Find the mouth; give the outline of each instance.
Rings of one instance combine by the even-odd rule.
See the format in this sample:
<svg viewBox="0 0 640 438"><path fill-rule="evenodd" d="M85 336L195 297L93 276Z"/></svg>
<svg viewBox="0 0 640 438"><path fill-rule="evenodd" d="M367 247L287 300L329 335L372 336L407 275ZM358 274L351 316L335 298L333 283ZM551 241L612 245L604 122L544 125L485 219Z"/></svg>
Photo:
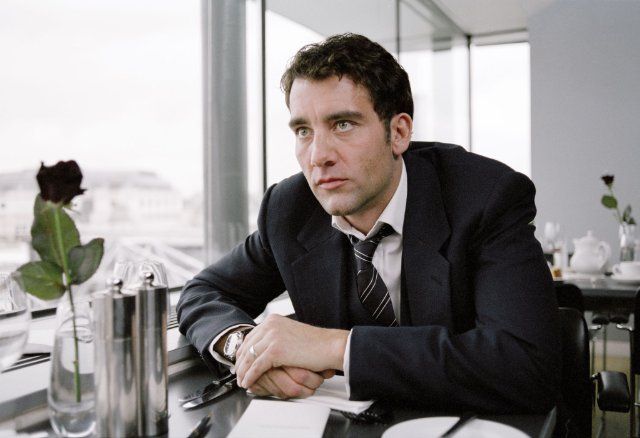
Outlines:
<svg viewBox="0 0 640 438"><path fill-rule="evenodd" d="M348 181L346 180L348 179L334 178L324 178L317 181L316 186L323 189L328 190L332 190L337 188L341 186Z"/></svg>

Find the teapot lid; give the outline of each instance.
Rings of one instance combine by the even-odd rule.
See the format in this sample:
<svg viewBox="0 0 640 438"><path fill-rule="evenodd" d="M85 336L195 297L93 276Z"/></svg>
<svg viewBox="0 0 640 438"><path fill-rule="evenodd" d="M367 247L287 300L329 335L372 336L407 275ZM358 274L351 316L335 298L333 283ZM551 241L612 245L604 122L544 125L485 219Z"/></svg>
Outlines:
<svg viewBox="0 0 640 438"><path fill-rule="evenodd" d="M596 245L600 242L599 241L594 235L592 230L587 230L587 235L580 238L578 238L574 239L574 243L579 244L591 244Z"/></svg>

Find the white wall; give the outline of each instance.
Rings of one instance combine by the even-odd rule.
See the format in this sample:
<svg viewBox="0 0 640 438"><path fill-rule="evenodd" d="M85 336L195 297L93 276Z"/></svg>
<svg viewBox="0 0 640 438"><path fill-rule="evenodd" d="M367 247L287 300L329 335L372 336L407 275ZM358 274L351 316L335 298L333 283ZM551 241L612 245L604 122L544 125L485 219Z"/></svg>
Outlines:
<svg viewBox="0 0 640 438"><path fill-rule="evenodd" d="M635 221L640 221L640 1L567 1L557 2L529 18L531 62L531 91L532 177L538 189L537 199L538 213L536 224L540 233L546 220L560 221L565 237L572 238L584 235L588 229L612 244L615 263L618 252L617 225L610 212L600 205L600 200L605 188L599 177L606 171L616 175L615 188L620 202L633 205Z"/></svg>

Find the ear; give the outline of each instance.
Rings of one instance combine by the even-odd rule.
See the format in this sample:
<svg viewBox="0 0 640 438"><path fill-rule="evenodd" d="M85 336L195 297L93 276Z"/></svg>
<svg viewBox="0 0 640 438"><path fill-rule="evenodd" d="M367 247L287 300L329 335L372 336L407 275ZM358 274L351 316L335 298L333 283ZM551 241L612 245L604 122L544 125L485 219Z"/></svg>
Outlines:
<svg viewBox="0 0 640 438"><path fill-rule="evenodd" d="M406 113L400 113L392 116L390 123L390 140L394 156L399 156L406 151L411 140L412 130L412 118Z"/></svg>

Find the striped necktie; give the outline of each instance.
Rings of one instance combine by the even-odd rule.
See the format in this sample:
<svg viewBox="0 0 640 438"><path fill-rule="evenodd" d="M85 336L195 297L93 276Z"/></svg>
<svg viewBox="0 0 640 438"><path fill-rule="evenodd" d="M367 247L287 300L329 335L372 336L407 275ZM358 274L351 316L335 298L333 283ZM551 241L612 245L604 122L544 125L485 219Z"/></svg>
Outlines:
<svg viewBox="0 0 640 438"><path fill-rule="evenodd" d="M370 313L376 321L385 326L397 326L398 324L394 314L392 305L387 287L372 263L373 255L378 245L382 239L394 233L393 227L385 223L378 232L371 238L361 241L349 234L349 238L354 248L357 275L356 279L358 296L363 305Z"/></svg>

